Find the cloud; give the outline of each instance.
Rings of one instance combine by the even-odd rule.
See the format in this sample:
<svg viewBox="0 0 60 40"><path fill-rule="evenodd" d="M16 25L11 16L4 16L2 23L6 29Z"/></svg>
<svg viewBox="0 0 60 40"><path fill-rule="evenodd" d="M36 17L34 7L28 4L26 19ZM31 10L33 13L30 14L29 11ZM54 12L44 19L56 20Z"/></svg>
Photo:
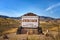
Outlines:
<svg viewBox="0 0 60 40"><path fill-rule="evenodd" d="M59 3L52 5L53 6L49 6L48 9L47 7L45 11L48 11L56 7L60 6L60 3Z"/></svg>

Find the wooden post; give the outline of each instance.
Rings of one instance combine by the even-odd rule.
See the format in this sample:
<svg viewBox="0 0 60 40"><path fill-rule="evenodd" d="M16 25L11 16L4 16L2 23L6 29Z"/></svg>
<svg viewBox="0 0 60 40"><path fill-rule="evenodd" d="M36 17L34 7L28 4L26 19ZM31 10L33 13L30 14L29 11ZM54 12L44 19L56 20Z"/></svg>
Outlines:
<svg viewBox="0 0 60 40"><path fill-rule="evenodd" d="M27 34L28 36L28 32L27 30Z"/></svg>

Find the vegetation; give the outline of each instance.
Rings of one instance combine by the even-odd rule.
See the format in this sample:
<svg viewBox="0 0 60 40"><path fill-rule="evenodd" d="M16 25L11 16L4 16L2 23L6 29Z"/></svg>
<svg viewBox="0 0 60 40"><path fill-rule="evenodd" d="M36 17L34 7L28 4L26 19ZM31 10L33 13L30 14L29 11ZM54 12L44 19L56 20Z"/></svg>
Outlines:
<svg viewBox="0 0 60 40"><path fill-rule="evenodd" d="M48 22L45 21L44 23L40 23L40 27L42 27L43 32L47 32L46 31L48 28L49 32L47 35L50 35L48 37L45 35L43 36L44 35L40 36L42 35L35 36L37 35L29 35L27 39L30 40L49 40L47 39L52 40L60 40L60 22L54 21L50 22L52 21L46 21ZM18 27L19 27L21 23L19 22L22 22L16 19L6 18L0 18L0 35L4 34L10 32L8 33L16 31ZM17 35L14 39L15 40L17 40L17 36L18 37ZM58 31L58 35L57 33ZM21 36L21 35L20 34L20 36ZM26 36L26 35L25 34L25 36Z"/></svg>
<svg viewBox="0 0 60 40"><path fill-rule="evenodd" d="M7 31L13 28L15 28L19 27L20 24L19 21L13 20L15 19L5 18L0 18L0 34L3 34L4 31Z"/></svg>

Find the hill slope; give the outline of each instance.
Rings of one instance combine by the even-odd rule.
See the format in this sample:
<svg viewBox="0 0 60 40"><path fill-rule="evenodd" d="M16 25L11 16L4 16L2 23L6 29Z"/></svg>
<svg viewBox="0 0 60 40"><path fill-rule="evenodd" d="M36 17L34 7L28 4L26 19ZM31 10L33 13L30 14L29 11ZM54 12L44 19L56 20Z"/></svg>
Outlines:
<svg viewBox="0 0 60 40"><path fill-rule="evenodd" d="M11 17L0 15L0 33L3 33L1 32L9 30L13 28L18 28L21 24L21 19L20 21L21 17ZM49 29L54 30L52 29L57 30L59 25L60 25L60 19L51 18L51 17L39 16L40 20L40 25L43 29L43 30L48 28Z"/></svg>

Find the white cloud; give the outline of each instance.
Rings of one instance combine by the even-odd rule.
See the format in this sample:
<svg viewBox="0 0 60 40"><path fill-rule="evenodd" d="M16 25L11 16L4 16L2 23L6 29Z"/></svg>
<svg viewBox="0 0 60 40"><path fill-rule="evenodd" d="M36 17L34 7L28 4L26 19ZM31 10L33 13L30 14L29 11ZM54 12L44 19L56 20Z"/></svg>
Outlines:
<svg viewBox="0 0 60 40"><path fill-rule="evenodd" d="M60 6L60 3L59 3L52 5L53 6L49 6L48 9L47 7L45 11L48 11L56 7Z"/></svg>

